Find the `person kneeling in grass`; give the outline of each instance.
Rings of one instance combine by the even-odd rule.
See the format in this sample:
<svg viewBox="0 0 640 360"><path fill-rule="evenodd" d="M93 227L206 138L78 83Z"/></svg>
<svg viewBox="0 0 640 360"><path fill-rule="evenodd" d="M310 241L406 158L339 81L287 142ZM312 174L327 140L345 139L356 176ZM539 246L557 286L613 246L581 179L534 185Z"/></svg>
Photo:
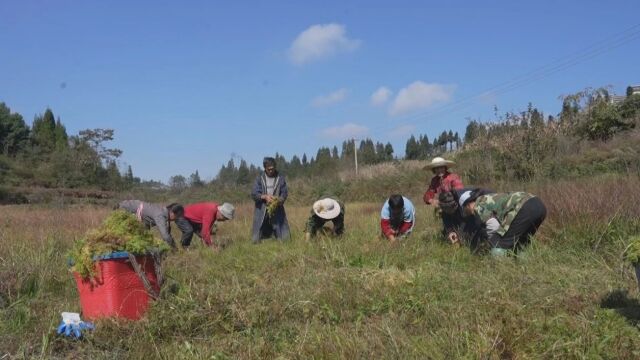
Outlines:
<svg viewBox="0 0 640 360"><path fill-rule="evenodd" d="M411 201L407 198L399 194L395 194L390 196L383 206L381 213L381 227L382 233L391 244L395 244L398 239L401 239L407 236L412 232L415 222L415 209Z"/></svg>
<svg viewBox="0 0 640 360"><path fill-rule="evenodd" d="M486 230L492 255L504 255L511 251L516 253L530 243L530 237L534 235L546 217L546 207L538 197L525 192L500 193L481 195L479 189L471 191L466 191L459 197L459 204L463 209L465 216L473 215L478 217Z"/></svg>
<svg viewBox="0 0 640 360"><path fill-rule="evenodd" d="M160 205L137 200L126 200L118 203L118 208L136 215L137 219L148 229L154 226L157 226L163 240L172 248L176 248L175 241L171 235L170 222L179 220L184 214L184 209L182 205L175 203L165 206Z"/></svg>
<svg viewBox="0 0 640 360"><path fill-rule="evenodd" d="M211 234L214 223L230 220L234 219L235 207L231 204L225 203L220 206L216 203L212 202L204 202L187 205L184 209L184 217L180 219L176 220L176 224L182 232L182 240L181 238L182 247L186 249L190 244L195 231L200 237L205 245L211 247L215 250L219 250L220 245L212 241Z"/></svg>
<svg viewBox="0 0 640 360"><path fill-rule="evenodd" d="M310 217L307 221L305 232L305 236L306 240L309 240L316 235L319 230L324 229L324 224L330 221L333 223L333 228L329 231L335 236L341 236L344 232L344 221L345 205L333 196L323 196L313 204Z"/></svg>
<svg viewBox="0 0 640 360"><path fill-rule="evenodd" d="M470 188L458 190L453 190L445 192L441 192L438 197L440 209L442 210L443 234L444 239L454 245L466 244L475 250L481 242L487 238L486 232L482 225L483 225L479 218L473 215L465 216L459 204L459 198L465 192L475 190ZM477 189L477 196L495 193L494 191L486 189Z"/></svg>

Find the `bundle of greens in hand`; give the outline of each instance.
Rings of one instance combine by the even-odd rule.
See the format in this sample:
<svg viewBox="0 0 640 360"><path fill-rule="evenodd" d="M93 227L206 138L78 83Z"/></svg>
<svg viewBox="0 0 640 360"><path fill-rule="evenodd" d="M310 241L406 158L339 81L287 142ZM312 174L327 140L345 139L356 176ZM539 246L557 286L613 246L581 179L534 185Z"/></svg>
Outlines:
<svg viewBox="0 0 640 360"><path fill-rule="evenodd" d="M275 214L278 208L281 204L281 199L278 197L273 197L267 204L267 213L270 218L272 218Z"/></svg>

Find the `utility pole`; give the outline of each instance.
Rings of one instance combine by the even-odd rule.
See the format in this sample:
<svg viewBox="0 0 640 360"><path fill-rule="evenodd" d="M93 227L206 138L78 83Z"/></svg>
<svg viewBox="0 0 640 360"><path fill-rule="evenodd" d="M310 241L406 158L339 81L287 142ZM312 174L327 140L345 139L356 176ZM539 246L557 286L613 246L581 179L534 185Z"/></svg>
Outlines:
<svg viewBox="0 0 640 360"><path fill-rule="evenodd" d="M353 138L354 149L355 159L355 170L356 178L358 175L358 159L357 154L358 150L356 144L356 140L357 139Z"/></svg>

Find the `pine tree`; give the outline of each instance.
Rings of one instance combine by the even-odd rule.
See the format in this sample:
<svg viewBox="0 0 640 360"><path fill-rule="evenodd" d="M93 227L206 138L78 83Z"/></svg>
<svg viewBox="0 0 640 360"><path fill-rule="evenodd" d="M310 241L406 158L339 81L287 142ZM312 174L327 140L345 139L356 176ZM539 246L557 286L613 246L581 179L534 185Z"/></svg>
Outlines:
<svg viewBox="0 0 640 360"><path fill-rule="evenodd" d="M190 175L189 180L189 185L192 187L200 187L204 185L204 184L199 175L199 173L197 169L196 170L196 171Z"/></svg>
<svg viewBox="0 0 640 360"><path fill-rule="evenodd" d="M0 151L7 156L13 156L26 149L28 144L29 134L29 129L20 114L16 113L11 113L11 110L2 102L0 102Z"/></svg>
<svg viewBox="0 0 640 360"><path fill-rule="evenodd" d="M251 176L247 162L243 159L240 163L238 170L237 177L237 183L240 184L244 185L248 184L252 182Z"/></svg>
<svg viewBox="0 0 640 360"><path fill-rule="evenodd" d="M385 147L383 143L377 142L376 143L376 148L375 152L376 158L376 163L378 163L386 161Z"/></svg>
<svg viewBox="0 0 640 360"><path fill-rule="evenodd" d="M125 176L125 181L129 184L133 184L135 181L131 165L129 165Z"/></svg>
<svg viewBox="0 0 640 360"><path fill-rule="evenodd" d="M414 160L418 158L419 151L417 142L415 138L412 134L406 144L405 153L405 159L410 160Z"/></svg>
<svg viewBox="0 0 640 360"><path fill-rule="evenodd" d="M393 156L394 152L393 146L388 142L385 146L385 160L387 161L389 161L393 160Z"/></svg>
<svg viewBox="0 0 640 360"><path fill-rule="evenodd" d="M47 108L44 115L36 116L32 126L32 139L35 145L37 145L42 152L50 152L55 149L56 141L56 136L55 132L56 124L52 110Z"/></svg>
<svg viewBox="0 0 640 360"><path fill-rule="evenodd" d="M340 157L339 155L337 146L334 146L332 149L332 158L337 161Z"/></svg>

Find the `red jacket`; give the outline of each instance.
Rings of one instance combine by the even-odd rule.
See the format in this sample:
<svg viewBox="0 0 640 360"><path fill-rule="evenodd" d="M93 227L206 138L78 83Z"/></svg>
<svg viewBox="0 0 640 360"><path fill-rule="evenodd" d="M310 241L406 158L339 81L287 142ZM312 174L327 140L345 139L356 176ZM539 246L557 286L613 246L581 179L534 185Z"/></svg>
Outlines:
<svg viewBox="0 0 640 360"><path fill-rule="evenodd" d="M457 174L447 171L443 177L437 176L437 175L432 178L430 185L423 197L423 199L426 204L430 204L437 194L453 190L459 190L464 187L462 182L460 178Z"/></svg>
<svg viewBox="0 0 640 360"><path fill-rule="evenodd" d="M412 228L413 224L413 222L406 222L406 221L401 224L399 229L396 230L392 227L389 219L381 219L381 228L382 232L387 238L392 235L396 235L396 236L405 234L406 233Z"/></svg>
<svg viewBox="0 0 640 360"><path fill-rule="evenodd" d="M218 204L211 202L202 202L188 205L184 207L184 217L192 223L202 224L201 233L201 237L204 243L208 246L212 246L211 233L211 228L217 218L218 208Z"/></svg>

